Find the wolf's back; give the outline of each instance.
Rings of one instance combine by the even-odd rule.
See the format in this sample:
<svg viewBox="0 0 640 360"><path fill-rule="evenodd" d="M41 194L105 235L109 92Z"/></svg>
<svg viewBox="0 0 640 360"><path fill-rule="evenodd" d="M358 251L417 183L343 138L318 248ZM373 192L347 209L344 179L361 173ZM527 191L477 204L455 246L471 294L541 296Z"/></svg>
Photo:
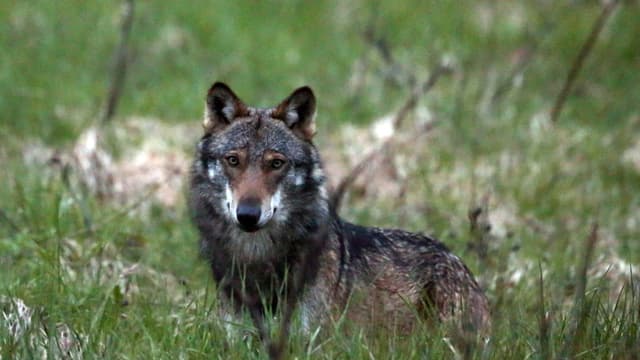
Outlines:
<svg viewBox="0 0 640 360"><path fill-rule="evenodd" d="M349 293L367 292L362 311L367 311L364 307L377 308L406 308L407 303L436 317L443 321L464 321L463 326L486 330L491 325L487 299L466 265L443 244L434 238L401 230L359 226L340 220L334 223L334 229L340 234L335 238L343 243L338 248L344 249L342 254L344 273L342 281L350 286ZM415 318L415 314L408 311L404 316ZM414 324L408 319L406 324Z"/></svg>

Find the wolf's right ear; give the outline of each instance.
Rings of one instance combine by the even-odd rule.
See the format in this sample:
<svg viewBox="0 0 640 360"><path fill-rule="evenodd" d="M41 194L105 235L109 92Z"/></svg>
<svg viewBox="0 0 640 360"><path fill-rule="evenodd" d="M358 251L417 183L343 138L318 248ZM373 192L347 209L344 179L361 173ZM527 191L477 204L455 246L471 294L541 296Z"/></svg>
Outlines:
<svg viewBox="0 0 640 360"><path fill-rule="evenodd" d="M221 130L231 123L235 118L247 115L248 111L246 106L233 92L227 85L221 82L216 82L211 87L208 92L206 99L203 127L206 134L214 133Z"/></svg>

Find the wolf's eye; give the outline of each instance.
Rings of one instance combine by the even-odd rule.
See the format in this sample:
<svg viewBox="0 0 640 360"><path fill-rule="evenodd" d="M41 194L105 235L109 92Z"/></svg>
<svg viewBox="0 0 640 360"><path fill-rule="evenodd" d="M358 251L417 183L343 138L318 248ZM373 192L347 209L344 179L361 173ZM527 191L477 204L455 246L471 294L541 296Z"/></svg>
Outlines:
<svg viewBox="0 0 640 360"><path fill-rule="evenodd" d="M229 166L234 167L238 166L239 164L239 159L238 157L234 155L231 155L226 157L226 160Z"/></svg>
<svg viewBox="0 0 640 360"><path fill-rule="evenodd" d="M270 163L270 167L275 170L282 168L282 167L285 163L283 160L279 159L272 159Z"/></svg>

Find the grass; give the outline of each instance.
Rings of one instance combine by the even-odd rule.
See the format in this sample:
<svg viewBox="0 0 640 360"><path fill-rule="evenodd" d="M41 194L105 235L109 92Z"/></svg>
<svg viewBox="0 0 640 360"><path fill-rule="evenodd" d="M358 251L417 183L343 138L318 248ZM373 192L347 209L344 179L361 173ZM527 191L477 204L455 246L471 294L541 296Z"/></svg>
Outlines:
<svg viewBox="0 0 640 360"><path fill-rule="evenodd" d="M193 1L186 4L137 2L132 39L132 57L121 106L109 133L134 116L148 116L168 126L198 127L204 91L213 80L226 80L249 104L270 105L298 86L309 83L316 91L319 102L318 146L326 151L334 142L354 146L339 136L347 124L363 126L401 106L409 90L388 77L411 73L420 81L443 56L453 60L456 69L421 100L418 109L427 109L440 120L431 135L398 151L413 155L405 170L406 195L398 198L351 195L342 212L347 219L372 225L400 227L433 233L462 257L486 287L494 315L494 331L486 347L471 354L476 358L634 358L640 351L640 304L637 271L640 260L640 167L629 160L639 139L640 28L638 4L625 2L610 19L584 68L557 124L549 124L547 116L573 59L599 12L598 2L522 2L503 4L465 1L349 2L251 2ZM266 358L258 341L228 340L222 321L216 315L216 294L205 263L197 260L197 236L188 219L183 199L171 208L160 204L137 206L144 193L127 200L127 207L66 184L59 169L45 164L48 149L70 150L79 134L94 122L106 93L111 55L118 40L119 2L56 1L4 2L0 4L0 100L0 295L1 311L13 314L18 298L31 310L31 322L18 336L6 327L11 321L0 316L0 358L33 358L45 353L62 358L58 345L67 333L74 339L70 357L106 358ZM336 329L311 339L294 330L290 348L296 358L450 358L461 349L449 344L444 329L419 329L406 338L389 334L373 336ZM488 196L490 231L486 236L489 251L483 260L472 249L467 212ZM368 28L386 39L400 72L394 72L363 37ZM592 256L584 277L579 274L593 223L600 224ZM532 54L523 72L511 79L519 55ZM128 143L114 139L112 149L126 158Z"/></svg>

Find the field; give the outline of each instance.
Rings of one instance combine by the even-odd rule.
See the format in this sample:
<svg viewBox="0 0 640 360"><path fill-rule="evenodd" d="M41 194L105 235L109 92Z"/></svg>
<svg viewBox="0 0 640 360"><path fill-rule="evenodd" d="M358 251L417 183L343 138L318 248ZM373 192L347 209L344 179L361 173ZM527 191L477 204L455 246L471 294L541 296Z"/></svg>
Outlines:
<svg viewBox="0 0 640 360"><path fill-rule="evenodd" d="M373 226L400 227L437 236L467 263L488 293L493 313L492 335L483 346L461 346L450 332L425 326L410 336L343 331L340 323L323 335L294 331L289 344L291 358L488 358L638 358L640 351L640 90L640 3L622 0L606 23L586 58L557 120L548 116L571 68L603 7L597 1L378 1L244 1L136 2L124 85L116 115L106 123L100 123L120 36L122 5L119 1L33 1L0 2L0 243L0 358L151 358L156 359L267 358L258 340L227 336L223 321L216 316L216 292L206 264L198 256L197 233L190 223L184 197L188 163L200 133L204 93L212 81L224 80L249 104L269 107L303 84L312 86L319 101L317 142L334 184L367 154L388 144L350 188L340 212L348 220ZM426 93L418 93L398 127L390 123L414 92L440 65L448 69ZM251 331L250 320L233 326Z"/></svg>

